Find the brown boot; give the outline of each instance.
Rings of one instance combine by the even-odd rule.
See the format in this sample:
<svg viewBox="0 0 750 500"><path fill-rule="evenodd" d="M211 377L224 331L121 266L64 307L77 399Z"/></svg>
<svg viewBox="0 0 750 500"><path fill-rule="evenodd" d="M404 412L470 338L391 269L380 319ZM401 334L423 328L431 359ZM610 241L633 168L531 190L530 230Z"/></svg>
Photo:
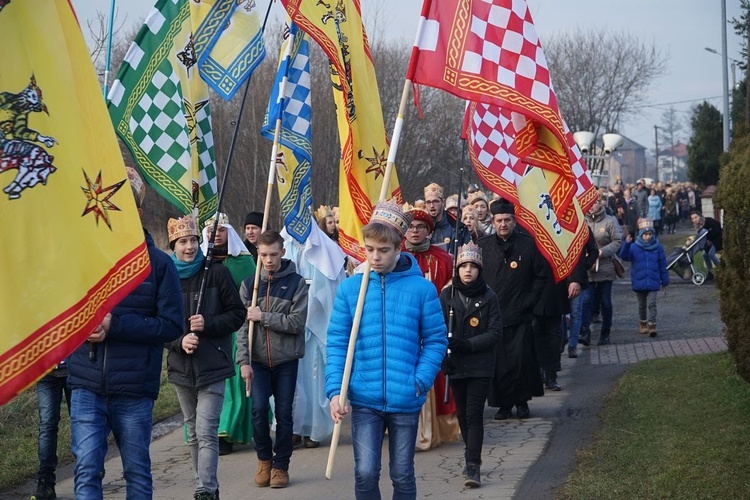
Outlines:
<svg viewBox="0 0 750 500"><path fill-rule="evenodd" d="M655 337L657 336L656 325L655 323L648 323L648 333L650 337Z"/></svg>
<svg viewBox="0 0 750 500"><path fill-rule="evenodd" d="M273 468L271 472L270 487L273 488L285 488L289 482L289 478L288 471L275 468Z"/></svg>
<svg viewBox="0 0 750 500"><path fill-rule="evenodd" d="M646 321L640 321L640 334L648 334L649 332L648 328L647 323Z"/></svg>
<svg viewBox="0 0 750 500"><path fill-rule="evenodd" d="M255 476L255 482L257 486L261 487L265 487L269 486L271 478L272 460L258 460L258 467Z"/></svg>

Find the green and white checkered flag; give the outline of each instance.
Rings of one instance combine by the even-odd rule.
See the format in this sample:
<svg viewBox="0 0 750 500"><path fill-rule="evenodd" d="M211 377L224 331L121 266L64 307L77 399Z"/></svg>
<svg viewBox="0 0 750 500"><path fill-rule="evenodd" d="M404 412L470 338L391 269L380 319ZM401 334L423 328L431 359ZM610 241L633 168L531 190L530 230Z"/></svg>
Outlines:
<svg viewBox="0 0 750 500"><path fill-rule="evenodd" d="M199 75L192 29L200 23L200 19L191 18L191 3L187 0L159 0L146 19L144 24L128 51L108 96L108 107L116 132L130 150L136 163L147 182L162 196L186 214L198 211L201 223L216 212L217 205L217 184L208 88Z"/></svg>

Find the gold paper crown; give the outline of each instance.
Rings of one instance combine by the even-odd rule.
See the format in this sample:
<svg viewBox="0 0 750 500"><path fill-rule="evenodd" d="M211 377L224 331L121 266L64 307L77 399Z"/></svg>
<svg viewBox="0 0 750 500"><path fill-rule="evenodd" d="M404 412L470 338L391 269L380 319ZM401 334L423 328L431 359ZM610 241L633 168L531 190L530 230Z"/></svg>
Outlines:
<svg viewBox="0 0 750 500"><path fill-rule="evenodd" d="M436 183L432 183L424 188L424 193L425 199L431 196L438 196L441 200L444 199L444 192L442 187Z"/></svg>
<svg viewBox="0 0 750 500"><path fill-rule="evenodd" d="M328 216L332 216L334 215L332 210L330 206L326 205L321 205L314 213L316 220L322 220L326 218Z"/></svg>
<svg viewBox="0 0 750 500"><path fill-rule="evenodd" d="M230 225L228 217L225 213L218 213L219 221L219 225ZM216 220L216 214L215 214L205 221L203 227L206 228L212 228Z"/></svg>
<svg viewBox="0 0 750 500"><path fill-rule="evenodd" d="M403 205L403 210L405 213L410 215L410 222L414 220L419 220L425 222L428 226L431 233L434 229L434 220L425 209L423 204L421 207L415 206L410 205L408 202ZM408 230L408 224L407 227Z"/></svg>
<svg viewBox="0 0 750 500"><path fill-rule="evenodd" d="M446 199L445 210L452 208L458 208L458 196L459 195L455 194L450 196Z"/></svg>
<svg viewBox="0 0 750 500"><path fill-rule="evenodd" d="M198 223L192 216L188 215L176 219L170 218L167 223L168 239L170 243L184 236L194 236L198 237L200 233L198 229Z"/></svg>
<svg viewBox="0 0 750 500"><path fill-rule="evenodd" d="M373 211L370 223L376 222L386 225L394 229L403 237L408 228L411 218L408 214L404 212L401 206L393 200L387 200L378 203Z"/></svg>
<svg viewBox="0 0 750 500"><path fill-rule="evenodd" d="M340 212L339 207L333 207L332 210L332 214L334 217L334 219L338 219L340 214Z"/></svg>
<svg viewBox="0 0 750 500"><path fill-rule="evenodd" d="M473 203L476 200L483 200L487 203L487 198L483 191L479 190L468 194L467 199L469 203Z"/></svg>
<svg viewBox="0 0 750 500"><path fill-rule="evenodd" d="M139 208L143 202L145 195L146 190L144 182L138 171L131 167L126 167L126 169L128 180L134 192L137 197L137 201Z"/></svg>
<svg viewBox="0 0 750 500"><path fill-rule="evenodd" d="M649 229L653 230L654 226L653 220L649 218L642 218L638 220L638 229L640 230Z"/></svg>
<svg viewBox="0 0 750 500"><path fill-rule="evenodd" d="M481 268L483 267L482 252L480 247L472 242L466 244L459 247L457 258L456 267L458 268L464 263L470 262L475 264Z"/></svg>

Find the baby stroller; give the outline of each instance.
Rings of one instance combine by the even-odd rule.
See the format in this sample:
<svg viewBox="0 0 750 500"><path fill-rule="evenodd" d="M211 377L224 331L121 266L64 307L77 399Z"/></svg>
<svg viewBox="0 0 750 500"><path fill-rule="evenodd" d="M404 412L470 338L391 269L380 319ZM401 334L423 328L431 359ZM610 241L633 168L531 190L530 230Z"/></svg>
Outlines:
<svg viewBox="0 0 750 500"><path fill-rule="evenodd" d="M706 229L701 229L692 241L688 245L681 247L675 247L674 251L667 256L667 269L673 271L684 280L691 280L694 285L701 285L705 282L707 274L703 271L702 252L705 245L706 239L708 233ZM696 260L699 261L699 269L696 269Z"/></svg>

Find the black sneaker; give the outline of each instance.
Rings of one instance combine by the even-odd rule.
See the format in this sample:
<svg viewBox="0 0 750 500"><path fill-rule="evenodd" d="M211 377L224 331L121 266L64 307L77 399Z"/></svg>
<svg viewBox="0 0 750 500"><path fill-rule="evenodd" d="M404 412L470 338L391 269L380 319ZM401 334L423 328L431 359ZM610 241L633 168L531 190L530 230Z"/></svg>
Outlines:
<svg viewBox="0 0 750 500"><path fill-rule="evenodd" d="M30 498L30 500L53 500L57 498L56 496L55 487L54 483L45 481L39 481L35 493Z"/></svg>
<svg viewBox="0 0 750 500"><path fill-rule="evenodd" d="M464 486L467 488L477 488L481 486L480 471L480 466L472 464L468 464L466 467L466 474L464 482Z"/></svg>
<svg viewBox="0 0 750 500"><path fill-rule="evenodd" d="M516 410L517 408L516 414L517 418L521 419L525 419L530 417L530 410L528 404L525 402L516 405Z"/></svg>
<svg viewBox="0 0 750 500"><path fill-rule="evenodd" d="M224 438L220 437L219 440L219 455L222 455L220 456L231 454L233 451L233 443L232 443L228 441Z"/></svg>
<svg viewBox="0 0 750 500"><path fill-rule="evenodd" d="M571 358L577 358L578 356L576 347L569 347L568 350L568 357Z"/></svg>
<svg viewBox="0 0 750 500"><path fill-rule="evenodd" d="M320 446L320 442L312 440L309 436L305 436L303 439L303 444L304 448L313 449L313 448L317 448Z"/></svg>
<svg viewBox="0 0 750 500"><path fill-rule="evenodd" d="M495 419L493 420L506 420L512 417L512 407L507 407L509 408L500 408L493 418Z"/></svg>
<svg viewBox="0 0 750 500"><path fill-rule="evenodd" d="M194 495L194 500L217 500L217 499L216 495L204 491L202 492L196 492Z"/></svg>
<svg viewBox="0 0 750 500"><path fill-rule="evenodd" d="M550 391L554 391L557 392L562 390L561 386L556 382L556 380L547 379L545 383L545 388ZM521 418L523 417L518 417Z"/></svg>

